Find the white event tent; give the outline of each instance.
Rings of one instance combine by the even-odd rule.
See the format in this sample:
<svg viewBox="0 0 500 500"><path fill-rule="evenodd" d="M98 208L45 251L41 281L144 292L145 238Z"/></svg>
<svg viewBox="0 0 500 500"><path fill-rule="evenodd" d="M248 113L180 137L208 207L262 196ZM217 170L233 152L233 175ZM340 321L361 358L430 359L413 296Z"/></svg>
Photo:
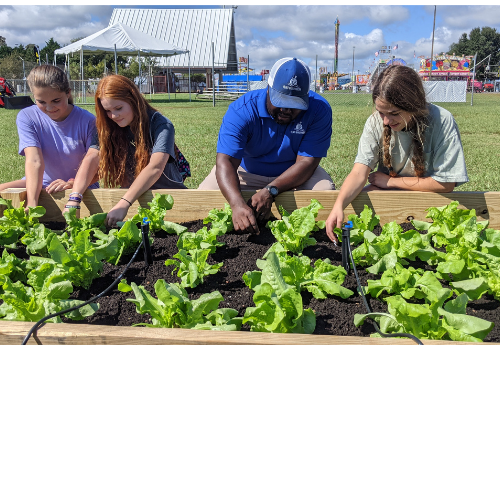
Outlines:
<svg viewBox="0 0 500 500"><path fill-rule="evenodd" d="M166 57L189 53L189 50L180 48L135 29L120 23L116 23L98 32L59 49L55 50L54 55L66 55L80 52L81 78L84 79L83 70L83 54L99 52L111 52L115 54L115 70L117 66L116 63L117 54L133 56L136 55L139 57L139 72L141 72L140 55L158 56L162 56Z"/></svg>

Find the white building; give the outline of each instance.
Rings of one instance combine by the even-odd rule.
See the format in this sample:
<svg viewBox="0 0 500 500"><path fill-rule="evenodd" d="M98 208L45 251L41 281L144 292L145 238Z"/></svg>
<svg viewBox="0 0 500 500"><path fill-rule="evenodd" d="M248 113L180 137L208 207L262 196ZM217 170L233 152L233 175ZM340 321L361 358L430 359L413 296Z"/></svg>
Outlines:
<svg viewBox="0 0 500 500"><path fill-rule="evenodd" d="M235 73L238 69L233 8L213 9L136 9L118 8L113 10L110 21L110 25L118 22L136 29L154 37L181 48L188 49L190 53L161 59L160 66L166 68L175 73L187 73L190 66L192 73L205 73L208 87L212 87L212 65L214 61L215 73ZM214 45L214 59L212 55L212 41Z"/></svg>

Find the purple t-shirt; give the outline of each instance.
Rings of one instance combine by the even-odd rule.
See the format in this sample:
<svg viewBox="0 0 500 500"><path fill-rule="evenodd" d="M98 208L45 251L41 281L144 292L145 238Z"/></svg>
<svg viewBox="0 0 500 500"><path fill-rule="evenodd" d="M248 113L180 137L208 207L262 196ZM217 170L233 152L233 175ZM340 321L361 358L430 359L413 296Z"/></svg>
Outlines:
<svg viewBox="0 0 500 500"><path fill-rule="evenodd" d="M69 180L67 179L74 178L82 160L90 146L95 128L95 116L87 110L74 106L67 118L61 122L57 122L51 119L35 105L23 109L19 112L16 121L19 138L19 154L25 157L24 148L29 147L37 147L41 149L45 166L43 177L43 188L47 187L51 182L57 179Z"/></svg>

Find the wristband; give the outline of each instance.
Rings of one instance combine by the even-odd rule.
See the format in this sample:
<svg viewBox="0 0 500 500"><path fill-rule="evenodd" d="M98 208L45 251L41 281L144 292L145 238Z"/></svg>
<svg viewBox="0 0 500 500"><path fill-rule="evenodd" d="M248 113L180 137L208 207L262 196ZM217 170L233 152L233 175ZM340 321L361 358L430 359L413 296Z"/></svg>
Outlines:
<svg viewBox="0 0 500 500"><path fill-rule="evenodd" d="M81 208L80 205L65 205L65 208L69 209L70 208L74 208L78 210Z"/></svg>
<svg viewBox="0 0 500 500"><path fill-rule="evenodd" d="M74 201L79 203L83 200L82 199L81 197L74 196L70 196L68 200L69 201Z"/></svg>
<svg viewBox="0 0 500 500"><path fill-rule="evenodd" d="M83 194L75 192L73 192L69 194L71 195L69 196L75 195L80 196L78 197L83 198Z"/></svg>
<svg viewBox="0 0 500 500"><path fill-rule="evenodd" d="M127 202L129 205L130 206L133 204L128 200L122 197L121 199Z"/></svg>

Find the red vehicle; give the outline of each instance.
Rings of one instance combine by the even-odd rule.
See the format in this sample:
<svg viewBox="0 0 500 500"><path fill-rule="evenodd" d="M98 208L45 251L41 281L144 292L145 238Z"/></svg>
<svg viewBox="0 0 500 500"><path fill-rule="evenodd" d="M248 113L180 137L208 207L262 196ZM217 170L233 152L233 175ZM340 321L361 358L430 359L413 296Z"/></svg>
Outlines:
<svg viewBox="0 0 500 500"><path fill-rule="evenodd" d="M15 96L16 94L14 90L7 80L5 78L1 77L0 78L0 107L5 107L4 97L7 96Z"/></svg>
<svg viewBox="0 0 500 500"><path fill-rule="evenodd" d="M493 92L494 90L494 84L492 83L485 83L483 88L484 92Z"/></svg>

